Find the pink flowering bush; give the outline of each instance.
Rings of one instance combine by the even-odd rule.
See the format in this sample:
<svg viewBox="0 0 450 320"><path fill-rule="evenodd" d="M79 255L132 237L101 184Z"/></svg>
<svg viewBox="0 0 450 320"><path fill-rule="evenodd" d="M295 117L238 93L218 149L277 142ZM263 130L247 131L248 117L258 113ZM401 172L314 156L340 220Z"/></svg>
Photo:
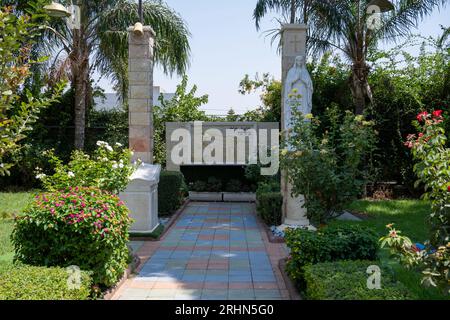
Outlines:
<svg viewBox="0 0 450 320"><path fill-rule="evenodd" d="M414 124L419 133L409 135L405 144L412 152L415 162L414 171L418 178L417 183L422 183L425 187L424 199L431 202L432 210L429 217L430 231L430 241L426 243L425 248L419 248L407 237L400 234L401 232L393 228L392 224L387 226L389 234L381 239L381 246L389 248L392 254L398 258L402 263L411 268L421 269L423 276L423 283L441 288L446 293L450 295L450 150L447 146L447 138L445 134L443 112L442 110L436 110L431 113L424 111L418 114Z"/></svg>
<svg viewBox="0 0 450 320"><path fill-rule="evenodd" d="M114 194L94 188L82 188L74 187L61 192L45 193L37 196L25 211L25 215L16 219L12 236L12 240L15 250L15 260L28 264L38 266L52 266L67 267L73 265L78 266L81 270L92 271L94 283L102 287L109 287L115 284L121 277L128 264L129 254L127 243L129 239L128 232L131 221L129 211L122 201Z"/></svg>

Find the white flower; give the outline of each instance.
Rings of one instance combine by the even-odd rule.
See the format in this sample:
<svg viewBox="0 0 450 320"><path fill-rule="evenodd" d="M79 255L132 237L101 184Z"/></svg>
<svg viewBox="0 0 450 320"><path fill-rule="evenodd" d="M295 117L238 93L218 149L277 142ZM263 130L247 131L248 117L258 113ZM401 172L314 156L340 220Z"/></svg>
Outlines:
<svg viewBox="0 0 450 320"><path fill-rule="evenodd" d="M46 175L42 173L36 175L36 179L40 180L46 177Z"/></svg>
<svg viewBox="0 0 450 320"><path fill-rule="evenodd" d="M117 163L113 163L112 166L113 169L117 169L118 167Z"/></svg>
<svg viewBox="0 0 450 320"><path fill-rule="evenodd" d="M99 146L103 146L107 145L107 143L103 141L97 141L96 145Z"/></svg>
<svg viewBox="0 0 450 320"><path fill-rule="evenodd" d="M122 144L117 142L115 145L118 147L122 147L123 145Z"/></svg>
<svg viewBox="0 0 450 320"><path fill-rule="evenodd" d="M105 144L105 148L110 152L113 152L113 148L107 144L106 146Z"/></svg>
<svg viewBox="0 0 450 320"><path fill-rule="evenodd" d="M69 171L68 174L69 178L71 178L75 177L75 174L71 171Z"/></svg>
<svg viewBox="0 0 450 320"><path fill-rule="evenodd" d="M0 168L4 168L4 164L2 163L0 163Z"/></svg>
<svg viewBox="0 0 450 320"><path fill-rule="evenodd" d="M124 166L123 162L122 164L121 162L119 165L119 169L120 167L122 169Z"/></svg>

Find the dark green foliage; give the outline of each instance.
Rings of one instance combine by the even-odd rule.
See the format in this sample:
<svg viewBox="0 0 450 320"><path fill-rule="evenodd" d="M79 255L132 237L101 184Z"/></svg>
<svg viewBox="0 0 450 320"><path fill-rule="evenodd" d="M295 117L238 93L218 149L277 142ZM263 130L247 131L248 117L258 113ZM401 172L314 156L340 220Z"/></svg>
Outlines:
<svg viewBox="0 0 450 320"><path fill-rule="evenodd" d="M67 190L68 191L43 194L37 197L24 212L25 215L16 219L11 239L15 249L15 260L27 264L39 266L55 266L66 267L74 265L83 270L91 270L94 283L104 288L113 286L121 277L128 264L129 252L127 245L128 241L128 232L131 221L128 209L118 197L109 193L92 188L76 188Z"/></svg>
<svg viewBox="0 0 450 320"><path fill-rule="evenodd" d="M237 121L249 121L272 122L281 122L281 104L282 86L281 82L270 77L270 74L266 73L260 78L257 74L253 80L247 75L241 80L239 92L244 95L256 92L258 90L262 90L261 101L263 105L252 111L247 111L244 115L236 117Z"/></svg>
<svg viewBox="0 0 450 320"><path fill-rule="evenodd" d="M215 177L209 177L207 181L207 191L210 192L221 192L222 190L222 181L219 179Z"/></svg>
<svg viewBox="0 0 450 320"><path fill-rule="evenodd" d="M226 185L225 190L227 192L242 192L242 185L240 181L238 180L232 179L234 180L230 180Z"/></svg>
<svg viewBox="0 0 450 320"><path fill-rule="evenodd" d="M288 230L285 237L287 246L291 249L291 257L288 262L287 269L290 275L300 286L304 286L304 267L308 265L339 260L376 260L378 249L378 236L373 230L355 225L344 225L340 226L332 226L326 227L315 232L297 229L298 230Z"/></svg>
<svg viewBox="0 0 450 320"><path fill-rule="evenodd" d="M179 208L185 196L185 184L183 174L179 172L166 171L162 171L160 177L158 188L158 210L160 215L167 215L172 214L175 210Z"/></svg>
<svg viewBox="0 0 450 320"><path fill-rule="evenodd" d="M255 192L257 183L256 180L252 177L247 176L247 166L204 166L200 167L196 166L182 166L181 170L191 191L216 192L220 192L227 191L226 188L230 181L237 180L241 183L241 192ZM261 176L260 171L255 172L254 177ZM211 176L215 178L210 184L208 181ZM220 189L218 189L218 184L220 184Z"/></svg>
<svg viewBox="0 0 450 320"><path fill-rule="evenodd" d="M70 275L65 268L53 268L29 266L19 264L15 265L11 264L2 264L0 267L0 300L88 300L91 295L91 288L92 280L88 272L81 271L81 285L79 289L69 289L68 284L68 276Z"/></svg>
<svg viewBox="0 0 450 320"><path fill-rule="evenodd" d="M283 198L280 192L257 192L257 212L258 214L268 226L276 225L280 225L282 222L282 210Z"/></svg>
<svg viewBox="0 0 450 320"><path fill-rule="evenodd" d="M207 190L207 186L206 182L198 180L190 184L190 191L199 192L206 192Z"/></svg>
<svg viewBox="0 0 450 320"><path fill-rule="evenodd" d="M379 265L379 262L367 261L336 261L306 266L304 275L306 286L306 298L312 300L406 300L415 299L412 293L409 292L403 284L395 280L394 274L386 267L381 267L381 289L370 290L367 286L367 280L369 275L366 272L369 266L375 265Z"/></svg>
<svg viewBox="0 0 450 320"><path fill-rule="evenodd" d="M450 92L449 88L450 70L450 64L449 53L433 47L433 40L426 40L425 44L437 51L426 51L424 46L418 56L414 57L402 51L412 44L415 39L411 38L408 42L387 52L376 52L371 59L376 67L369 78L374 98L374 102L368 110L369 115L376 121L376 129L379 133L376 157L378 172L378 180L391 181L397 181L405 185L413 195L420 195L421 189L414 188L415 176L412 169L414 164L412 157L408 150L404 145L407 135L415 131L411 123L419 112L426 110L444 110L444 118L448 119L448 112L450 105ZM420 37L419 42L425 41ZM450 121L446 121L446 125L449 125ZM399 61L405 61L401 65Z"/></svg>

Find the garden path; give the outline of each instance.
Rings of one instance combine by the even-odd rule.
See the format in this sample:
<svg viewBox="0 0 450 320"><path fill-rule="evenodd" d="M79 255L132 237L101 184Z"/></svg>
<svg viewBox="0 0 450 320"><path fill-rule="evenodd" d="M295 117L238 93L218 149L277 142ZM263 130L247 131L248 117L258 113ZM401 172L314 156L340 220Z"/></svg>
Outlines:
<svg viewBox="0 0 450 320"><path fill-rule="evenodd" d="M289 299L289 293L278 265L280 259L287 257L286 245L269 242L265 228L256 217L254 204L245 203L194 203L187 205L177 220L160 242L134 242L132 245L143 262L136 275L127 280L114 295L113 299L126 300L177 300L266 300Z"/></svg>

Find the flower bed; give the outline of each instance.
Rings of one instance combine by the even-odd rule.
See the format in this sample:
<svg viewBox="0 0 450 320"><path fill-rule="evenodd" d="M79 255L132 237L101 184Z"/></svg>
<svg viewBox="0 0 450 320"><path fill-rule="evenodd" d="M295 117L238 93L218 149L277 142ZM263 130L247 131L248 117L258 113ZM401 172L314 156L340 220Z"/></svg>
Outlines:
<svg viewBox="0 0 450 320"><path fill-rule="evenodd" d="M33 203L25 210L25 215L16 219L12 237L16 259L27 264L39 266L57 266L64 267L75 265L84 270L92 270L94 283L103 287L111 287L121 277L128 264L130 258L127 246L128 240L128 232L131 221L129 217L129 211L120 199L115 195L93 188L81 188L75 187L63 192L48 193L37 196Z"/></svg>

